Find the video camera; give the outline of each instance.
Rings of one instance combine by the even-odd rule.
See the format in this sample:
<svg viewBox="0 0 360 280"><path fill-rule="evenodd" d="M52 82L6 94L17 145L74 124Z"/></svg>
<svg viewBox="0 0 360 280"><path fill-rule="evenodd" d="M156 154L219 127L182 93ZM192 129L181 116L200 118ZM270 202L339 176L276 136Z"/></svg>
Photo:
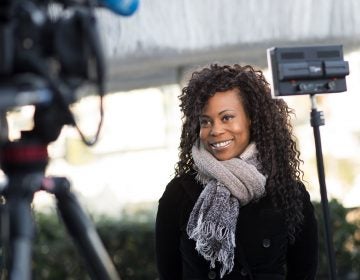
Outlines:
<svg viewBox="0 0 360 280"><path fill-rule="evenodd" d="M134 13L138 6L138 0L105 0L98 2L83 0L59 0L55 1L39 0L1 0L0 5L0 111L4 112L13 107L28 105L37 105L35 113L35 120L41 119L39 115L45 115L49 116L37 127L50 127L45 122L51 122L52 127L60 127L64 124L76 124L68 108L69 105L77 100L75 92L79 87L87 83L95 85L100 96L104 95L105 64L94 12L96 7L105 7L122 16L128 16ZM56 139L57 133L38 131L45 141L49 142ZM88 144L95 141L84 141Z"/></svg>
<svg viewBox="0 0 360 280"><path fill-rule="evenodd" d="M35 193L42 190L54 195L57 200L58 209L66 227L82 254L93 279L116 280L120 279L115 268L100 239L93 224L81 207L75 195L71 192L70 183L65 177L44 176L48 160L47 145L57 139L63 125L70 124L76 127L84 143L90 145L96 143L101 128L103 112L102 98L105 93L105 63L96 24L95 9L99 7L106 7L118 14L125 16L131 15L137 8L138 0L107 0L103 2L93 2L93 0L59 0L55 1L39 0L0 0L0 122L5 119L7 112L15 107L27 105L35 105L34 125L31 131L21 131L21 137L13 141L7 140L7 126L0 123L0 157L1 167L8 180L0 191L0 236L1 254L5 256L4 266L0 255L1 274L5 275L6 279L15 280L19 279L30 280L32 273L32 245L35 234L31 204ZM77 126L69 107L77 100L76 91L84 84L93 84L97 89L100 99L100 119L97 131L93 139L86 139Z"/></svg>

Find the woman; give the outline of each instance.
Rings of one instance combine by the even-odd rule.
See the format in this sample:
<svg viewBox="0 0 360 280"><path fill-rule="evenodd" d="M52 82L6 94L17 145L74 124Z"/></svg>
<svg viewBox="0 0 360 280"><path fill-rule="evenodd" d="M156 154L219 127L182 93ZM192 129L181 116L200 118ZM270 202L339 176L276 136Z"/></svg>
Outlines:
<svg viewBox="0 0 360 280"><path fill-rule="evenodd" d="M317 224L309 195L301 181L302 173L299 167L300 161L290 122L291 111L282 99L272 99L269 87L261 71L255 70L250 66L230 65L221 66L216 64L194 73L180 96L183 119L179 159L176 168L175 177L168 185L159 202L156 224L156 244L157 262L160 279L168 280L185 279L249 279L262 280L289 279L293 280L315 279L318 249Z"/></svg>

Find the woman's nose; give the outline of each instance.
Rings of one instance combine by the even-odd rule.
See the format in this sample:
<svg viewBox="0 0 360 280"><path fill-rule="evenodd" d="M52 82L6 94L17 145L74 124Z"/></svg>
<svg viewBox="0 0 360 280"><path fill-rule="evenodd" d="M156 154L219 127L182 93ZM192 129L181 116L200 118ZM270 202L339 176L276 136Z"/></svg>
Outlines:
<svg viewBox="0 0 360 280"><path fill-rule="evenodd" d="M217 136L223 133L224 131L224 129L222 124L217 122L214 122L214 123L211 128L210 133L211 136Z"/></svg>

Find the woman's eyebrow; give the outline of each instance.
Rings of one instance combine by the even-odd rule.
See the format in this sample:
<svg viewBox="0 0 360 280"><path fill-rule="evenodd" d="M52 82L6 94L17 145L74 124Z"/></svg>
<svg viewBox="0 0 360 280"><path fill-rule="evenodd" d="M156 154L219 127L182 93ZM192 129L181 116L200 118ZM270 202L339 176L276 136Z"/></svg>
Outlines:
<svg viewBox="0 0 360 280"><path fill-rule="evenodd" d="M226 109L222 110L220 113L219 111L219 115L220 115L227 112L233 112L236 110L232 109Z"/></svg>
<svg viewBox="0 0 360 280"><path fill-rule="evenodd" d="M225 109L221 111L217 114L220 115L221 115L227 112L234 112L237 110L231 109ZM210 118L210 116L206 114L202 114L198 117L200 118L202 117L206 118Z"/></svg>

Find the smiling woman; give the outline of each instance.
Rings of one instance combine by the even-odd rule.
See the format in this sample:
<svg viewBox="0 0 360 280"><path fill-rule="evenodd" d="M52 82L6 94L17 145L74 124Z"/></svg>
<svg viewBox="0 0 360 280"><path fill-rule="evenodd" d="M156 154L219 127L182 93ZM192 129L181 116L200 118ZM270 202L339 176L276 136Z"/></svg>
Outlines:
<svg viewBox="0 0 360 280"><path fill-rule="evenodd" d="M299 155L293 135L290 119L291 111L282 99L272 99L269 87L261 71L254 70L252 66L228 65L221 66L215 64L193 73L186 87L183 88L180 98L183 121L179 159L175 171L175 177L167 186L159 202L156 224L156 247L158 271L161 280L192 279L238 279L274 280L289 279L293 280L315 279L318 249L317 224L309 195L301 181L302 177Z"/></svg>
<svg viewBox="0 0 360 280"><path fill-rule="evenodd" d="M246 113L240 97L238 89L232 89L227 91L214 93L214 96L210 97L207 103L204 107L203 111L200 117L200 134L199 136L206 149L218 160L227 160L239 156L245 149L248 145L250 140L250 121Z"/></svg>

